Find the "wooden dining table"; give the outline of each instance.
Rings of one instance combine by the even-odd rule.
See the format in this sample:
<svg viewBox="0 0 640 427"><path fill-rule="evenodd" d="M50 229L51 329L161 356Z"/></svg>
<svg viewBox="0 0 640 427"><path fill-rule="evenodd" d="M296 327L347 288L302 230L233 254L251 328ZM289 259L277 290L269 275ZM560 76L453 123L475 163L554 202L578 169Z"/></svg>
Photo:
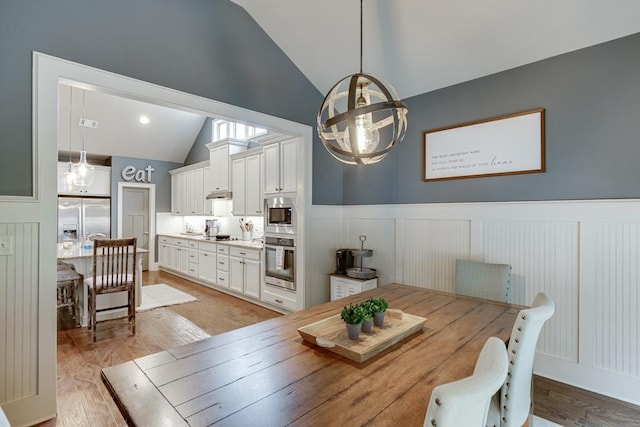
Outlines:
<svg viewBox="0 0 640 427"><path fill-rule="evenodd" d="M471 375L482 345L491 335L507 340L516 316L522 307L399 284L389 284L369 291L320 305L137 359L102 370L102 378L128 423L137 426L278 426L387 425L422 426L431 392L435 386ZM372 297L385 297L390 307L427 319L422 329L361 364L303 340L296 329L337 314L344 305L363 301Z"/></svg>

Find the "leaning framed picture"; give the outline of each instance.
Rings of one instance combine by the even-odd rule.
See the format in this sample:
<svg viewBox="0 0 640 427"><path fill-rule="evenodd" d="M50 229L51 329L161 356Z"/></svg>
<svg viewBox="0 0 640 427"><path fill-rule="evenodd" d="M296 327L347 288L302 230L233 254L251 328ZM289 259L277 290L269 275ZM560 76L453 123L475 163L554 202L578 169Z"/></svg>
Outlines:
<svg viewBox="0 0 640 427"><path fill-rule="evenodd" d="M430 181L545 172L545 131L544 108L530 110L431 130L423 131L423 181Z"/></svg>

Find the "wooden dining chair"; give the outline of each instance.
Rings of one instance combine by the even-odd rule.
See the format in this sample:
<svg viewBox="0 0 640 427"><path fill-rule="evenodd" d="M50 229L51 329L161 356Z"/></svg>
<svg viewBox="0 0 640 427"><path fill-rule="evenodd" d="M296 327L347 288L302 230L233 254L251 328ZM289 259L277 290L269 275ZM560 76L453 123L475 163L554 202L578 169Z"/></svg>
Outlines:
<svg viewBox="0 0 640 427"><path fill-rule="evenodd" d="M509 368L506 380L501 389L493 398L489 413L487 426L498 427L521 427L527 420L531 411L531 403L533 367L537 342L543 325L553 314L555 310L555 304L546 293L538 293L535 298L532 307L520 311L513 326L507 349L509 360Z"/></svg>
<svg viewBox="0 0 640 427"><path fill-rule="evenodd" d="M485 426L488 411L492 397L500 388L504 382L508 371L508 360L504 342L496 337L490 337L485 343L477 360L473 375L454 382L440 385L434 388L431 395L424 422L424 427L457 427L461 426L470 427L476 426L481 427Z"/></svg>
<svg viewBox="0 0 640 427"><path fill-rule="evenodd" d="M132 238L111 240L95 239L93 250L93 276L84 280L88 290L89 327L92 331L94 343L96 340L97 313L103 311L124 308L128 309L127 317L132 335L135 335L135 308L136 258L137 238ZM97 309L97 295L110 294L117 292L127 292L127 304L103 309Z"/></svg>
<svg viewBox="0 0 640 427"><path fill-rule="evenodd" d="M79 288L84 278L76 270L73 264L66 263L62 261L58 260L57 265L57 302L58 316L61 316L60 309L66 308L71 315L76 326L80 324ZM62 317L58 317L59 322Z"/></svg>
<svg viewBox="0 0 640 427"><path fill-rule="evenodd" d="M509 286L511 271L511 266L507 264L495 264L462 260L456 260L455 283L455 293L481 298L504 302L508 302Z"/></svg>

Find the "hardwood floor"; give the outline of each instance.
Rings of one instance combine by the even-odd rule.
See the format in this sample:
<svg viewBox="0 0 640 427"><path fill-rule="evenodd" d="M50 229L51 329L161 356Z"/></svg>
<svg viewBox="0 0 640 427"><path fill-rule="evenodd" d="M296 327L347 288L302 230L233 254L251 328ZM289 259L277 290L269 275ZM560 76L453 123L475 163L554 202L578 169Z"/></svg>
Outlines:
<svg viewBox="0 0 640 427"><path fill-rule="evenodd" d="M126 426L125 422L109 393L99 377L102 367L112 366L136 358L199 340L203 338L276 317L280 314L211 289L193 283L170 274L159 272L144 272L143 284L164 283L188 293L197 298L196 302L154 309L136 314L136 335L130 337L126 320L115 320L98 324L96 344L92 343L91 333L86 328L58 329L57 365L58 417L39 425L44 426ZM58 326L65 326L68 322L62 319Z"/></svg>
<svg viewBox="0 0 640 427"><path fill-rule="evenodd" d="M57 364L58 392L58 418L43 423L39 426L125 426L125 422L119 411L100 378L100 369L139 357L178 346L281 315L280 314L163 272L144 272L143 283L148 284L164 283L186 292L199 299L195 302L156 309L136 314L136 336L129 336L126 321L120 320L99 324L96 344L91 343L91 333L85 328L64 329L66 321L61 322L58 332ZM534 382L534 414L565 426L640 426L640 407L615 400L537 376Z"/></svg>

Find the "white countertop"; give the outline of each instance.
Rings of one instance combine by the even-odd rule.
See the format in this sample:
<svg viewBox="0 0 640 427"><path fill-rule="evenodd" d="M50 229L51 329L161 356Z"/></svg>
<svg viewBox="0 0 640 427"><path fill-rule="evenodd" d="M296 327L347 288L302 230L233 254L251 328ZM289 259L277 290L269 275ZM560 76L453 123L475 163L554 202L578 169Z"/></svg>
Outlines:
<svg viewBox="0 0 640 427"><path fill-rule="evenodd" d="M57 243L57 259L71 259L88 258L93 257L93 246L89 249L83 249L82 244L78 243L73 243L70 248L64 248L62 243ZM136 248L137 254L150 252L146 249L140 248Z"/></svg>
<svg viewBox="0 0 640 427"><path fill-rule="evenodd" d="M237 240L215 240L215 238L208 238L203 235L175 233L158 233L158 236L164 236L174 238L192 240L215 243L229 246L233 246L254 249L262 250L264 246L262 242L250 240L249 241Z"/></svg>

